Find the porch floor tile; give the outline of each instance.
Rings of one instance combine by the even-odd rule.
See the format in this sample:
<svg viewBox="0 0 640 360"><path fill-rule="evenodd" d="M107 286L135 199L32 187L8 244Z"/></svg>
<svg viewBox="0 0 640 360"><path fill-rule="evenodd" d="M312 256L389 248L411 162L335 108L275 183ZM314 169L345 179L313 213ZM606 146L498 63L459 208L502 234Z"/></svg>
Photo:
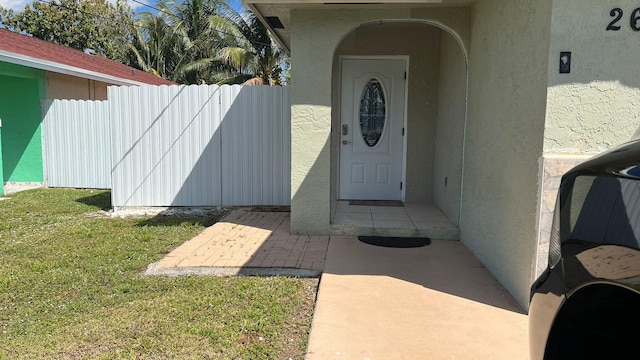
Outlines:
<svg viewBox="0 0 640 360"><path fill-rule="evenodd" d="M334 219L334 224L350 224L355 226L364 227L373 227L373 221L372 216L370 212L362 213L342 212L338 212Z"/></svg>
<svg viewBox="0 0 640 360"><path fill-rule="evenodd" d="M401 207L385 206L361 206L349 205L349 201L338 201L332 205L332 216L331 229L333 235L367 235L390 236L423 236L437 239L458 240L459 230L436 206L430 204L408 203Z"/></svg>

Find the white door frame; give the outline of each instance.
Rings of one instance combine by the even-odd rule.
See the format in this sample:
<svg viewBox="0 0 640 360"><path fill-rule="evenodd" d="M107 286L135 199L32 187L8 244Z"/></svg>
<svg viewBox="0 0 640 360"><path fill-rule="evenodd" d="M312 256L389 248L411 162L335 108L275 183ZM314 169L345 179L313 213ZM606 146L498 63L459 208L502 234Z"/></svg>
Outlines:
<svg viewBox="0 0 640 360"><path fill-rule="evenodd" d="M338 58L339 81L337 99L339 106L339 110L335 113L338 114L338 123L341 124L342 100L342 91L343 87L342 80L342 60L405 60L407 79L404 83L405 88L403 124L404 131L404 135L402 138L402 146L403 150L402 159L402 172L401 177L403 185L401 191L401 201L405 203L406 197L406 178L407 148L408 126L407 116L409 92L408 90L410 57L409 55L340 55ZM337 184L338 188L336 194L339 201L340 199L340 164L342 147L338 146L337 167Z"/></svg>

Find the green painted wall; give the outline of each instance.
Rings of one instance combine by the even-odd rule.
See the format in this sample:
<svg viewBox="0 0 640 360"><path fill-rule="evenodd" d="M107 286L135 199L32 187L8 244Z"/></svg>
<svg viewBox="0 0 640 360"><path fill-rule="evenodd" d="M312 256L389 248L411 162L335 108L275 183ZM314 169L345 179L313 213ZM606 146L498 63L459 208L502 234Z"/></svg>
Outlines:
<svg viewBox="0 0 640 360"><path fill-rule="evenodd" d="M44 72L42 71L0 62L0 119L2 119L1 158L3 178L3 182L43 182L43 169L41 135L41 111L40 100L43 96L44 90Z"/></svg>
<svg viewBox="0 0 640 360"><path fill-rule="evenodd" d="M13 64L0 61L0 75L12 76L13 77L27 78L38 79L44 81L45 75L45 71L28 67ZM40 95L44 95L44 88L40 91Z"/></svg>
<svg viewBox="0 0 640 360"><path fill-rule="evenodd" d="M3 166L2 155L2 151L0 151L0 192L0 196L4 195L4 183ZM2 149L2 130L1 117L0 120L0 150Z"/></svg>

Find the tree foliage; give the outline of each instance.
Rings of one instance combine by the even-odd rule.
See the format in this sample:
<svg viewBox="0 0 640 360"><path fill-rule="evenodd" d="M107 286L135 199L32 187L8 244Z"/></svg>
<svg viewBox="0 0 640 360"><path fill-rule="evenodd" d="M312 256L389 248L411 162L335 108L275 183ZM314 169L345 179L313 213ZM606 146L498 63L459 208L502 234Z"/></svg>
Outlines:
<svg viewBox="0 0 640 360"><path fill-rule="evenodd" d="M240 83L255 77L263 77L268 84L280 84L281 65L286 59L284 53L276 47L262 23L251 12L239 12L223 0L161 0L156 6L159 10L156 14L146 13L140 15L136 23L136 32L130 48L133 63L139 68L159 75L177 82L190 84L197 83Z"/></svg>
<svg viewBox="0 0 640 360"><path fill-rule="evenodd" d="M267 30L255 15L248 11L238 11L225 0L161 0L153 7L158 11L141 13L136 16L124 0L116 0L115 4L102 0L51 0L51 2L36 2L26 6L24 11L17 13L0 7L0 25L13 31L26 33L41 39L80 50L93 49L95 53L174 81L185 84L206 83L210 84L241 83L253 78L262 78L266 84L274 85L283 83L282 65L288 62L286 54L276 46Z"/></svg>
<svg viewBox="0 0 640 360"><path fill-rule="evenodd" d="M128 44L132 37L133 29L133 10L127 5L126 0L117 0L114 5L106 0L53 0L49 2L35 2L25 7L24 11L15 14L11 9L0 8L0 22L4 28L17 32L24 32L38 38L61 45L81 50L92 49L97 54L121 62L126 62Z"/></svg>

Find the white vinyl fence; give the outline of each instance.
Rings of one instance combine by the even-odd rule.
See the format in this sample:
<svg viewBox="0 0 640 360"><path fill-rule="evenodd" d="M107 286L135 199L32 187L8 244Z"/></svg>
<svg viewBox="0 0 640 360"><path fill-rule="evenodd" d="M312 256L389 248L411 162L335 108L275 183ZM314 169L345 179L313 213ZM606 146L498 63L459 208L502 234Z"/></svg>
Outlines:
<svg viewBox="0 0 640 360"><path fill-rule="evenodd" d="M191 85L193 86L178 86L109 87L108 92L112 141L111 151L112 203L113 207L169 206L290 205L290 96L288 87Z"/></svg>
<svg viewBox="0 0 640 360"><path fill-rule="evenodd" d="M48 187L88 188L107 189L111 188L111 174L109 113L107 101L59 100L46 100L44 105L42 129L45 182Z"/></svg>

